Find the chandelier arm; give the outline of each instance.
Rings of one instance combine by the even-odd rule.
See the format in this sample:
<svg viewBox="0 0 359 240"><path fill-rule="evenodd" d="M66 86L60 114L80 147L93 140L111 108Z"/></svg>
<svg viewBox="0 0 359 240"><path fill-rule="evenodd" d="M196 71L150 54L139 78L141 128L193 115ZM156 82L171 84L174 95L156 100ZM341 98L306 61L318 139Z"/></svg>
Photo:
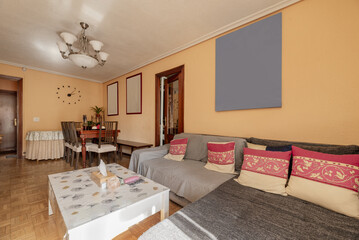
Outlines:
<svg viewBox="0 0 359 240"><path fill-rule="evenodd" d="M68 59L68 55L65 54L65 52L60 52L63 59Z"/></svg>
<svg viewBox="0 0 359 240"><path fill-rule="evenodd" d="M98 56L99 51L95 51L95 55L94 58L98 61L98 65L103 66L104 66L104 65L106 61L102 60L99 56L99 54Z"/></svg>
<svg viewBox="0 0 359 240"><path fill-rule="evenodd" d="M100 64L101 60L102 59L100 59L97 51L95 51L95 55L94 56Z"/></svg>
<svg viewBox="0 0 359 240"><path fill-rule="evenodd" d="M74 52L72 48L72 45L68 44L67 43L69 54L75 53Z"/></svg>

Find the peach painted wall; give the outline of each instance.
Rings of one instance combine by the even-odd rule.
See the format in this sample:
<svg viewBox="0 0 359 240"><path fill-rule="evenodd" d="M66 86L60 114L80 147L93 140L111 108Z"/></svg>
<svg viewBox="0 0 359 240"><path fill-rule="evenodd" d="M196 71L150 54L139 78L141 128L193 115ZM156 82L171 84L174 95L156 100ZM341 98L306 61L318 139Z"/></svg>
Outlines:
<svg viewBox="0 0 359 240"><path fill-rule="evenodd" d="M103 85L104 106L106 106L106 85L114 81L119 81L119 97L120 115L110 119L118 120L121 132L120 138L137 141L142 141L154 143L155 135L155 74L185 64L185 132L249 137L253 137L339 144L359 144L359 44L359 1L355 0L340 1L336 0L305 0L282 10L283 20L283 30L282 101L282 108L242 110L222 112L215 112L215 39L209 40L108 82ZM143 75L143 115L126 115L126 102L125 81L126 77L141 72Z"/></svg>
<svg viewBox="0 0 359 240"><path fill-rule="evenodd" d="M15 91L17 91L18 87L17 86L17 81L13 81L6 79L4 79L0 77L0 90Z"/></svg>
<svg viewBox="0 0 359 240"><path fill-rule="evenodd" d="M60 121L72 120L75 121L82 121L82 115L86 113L89 117L91 113L90 107L96 105L101 106L103 105L102 84L53 74L29 69L23 72L20 68L4 64L0 64L0 74L24 78L23 79L23 132L24 138L28 131L35 130L61 130ZM58 100L56 93L57 88L63 85L69 85L80 90L82 94L82 99L77 105L71 104L72 105L65 104ZM33 121L33 117L39 117L41 121L37 122ZM24 151L26 145L24 141Z"/></svg>

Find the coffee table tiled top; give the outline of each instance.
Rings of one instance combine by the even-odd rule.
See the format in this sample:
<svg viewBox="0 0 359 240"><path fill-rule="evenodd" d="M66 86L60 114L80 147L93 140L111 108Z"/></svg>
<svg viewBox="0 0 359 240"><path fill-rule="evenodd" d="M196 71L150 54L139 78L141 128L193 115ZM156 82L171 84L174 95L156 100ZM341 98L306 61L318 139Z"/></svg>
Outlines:
<svg viewBox="0 0 359 240"><path fill-rule="evenodd" d="M76 227L108 214L126 207L134 203L149 197L169 190L169 189L153 181L135 173L117 164L107 164L107 170L124 179L131 176L140 176L143 182L130 185L126 184L119 187L114 190L102 189L91 180L91 172L98 171L97 167L89 168L78 170L49 175L49 180L65 223L68 230Z"/></svg>

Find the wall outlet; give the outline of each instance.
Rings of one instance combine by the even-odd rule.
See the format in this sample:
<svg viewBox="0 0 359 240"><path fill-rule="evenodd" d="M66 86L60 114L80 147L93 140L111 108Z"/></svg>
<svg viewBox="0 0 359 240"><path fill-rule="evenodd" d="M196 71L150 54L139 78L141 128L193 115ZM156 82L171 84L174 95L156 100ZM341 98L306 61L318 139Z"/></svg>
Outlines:
<svg viewBox="0 0 359 240"><path fill-rule="evenodd" d="M33 120L35 122L39 122L40 120L40 118L38 117L34 117Z"/></svg>

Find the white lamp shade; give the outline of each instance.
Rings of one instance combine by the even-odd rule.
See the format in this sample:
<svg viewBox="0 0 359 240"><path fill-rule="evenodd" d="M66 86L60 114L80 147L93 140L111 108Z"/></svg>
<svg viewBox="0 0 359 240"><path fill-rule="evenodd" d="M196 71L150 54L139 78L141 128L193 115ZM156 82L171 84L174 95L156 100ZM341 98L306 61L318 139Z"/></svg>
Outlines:
<svg viewBox="0 0 359 240"><path fill-rule="evenodd" d="M67 44L62 41L58 41L57 44L58 47L60 52L66 52L68 49Z"/></svg>
<svg viewBox="0 0 359 240"><path fill-rule="evenodd" d="M104 44L101 42L96 40L93 40L89 41L90 44L95 51L100 51Z"/></svg>
<svg viewBox="0 0 359 240"><path fill-rule="evenodd" d="M74 35L70 33L64 32L60 34L60 35L67 44L72 45L76 40L77 42L77 37Z"/></svg>
<svg viewBox="0 0 359 240"><path fill-rule="evenodd" d="M103 52L99 52L100 59L103 61L106 61L109 55L108 53Z"/></svg>
<svg viewBox="0 0 359 240"><path fill-rule="evenodd" d="M86 68L92 68L98 65L98 61L94 58L84 54L70 54L69 57L70 60L76 65L85 69Z"/></svg>

